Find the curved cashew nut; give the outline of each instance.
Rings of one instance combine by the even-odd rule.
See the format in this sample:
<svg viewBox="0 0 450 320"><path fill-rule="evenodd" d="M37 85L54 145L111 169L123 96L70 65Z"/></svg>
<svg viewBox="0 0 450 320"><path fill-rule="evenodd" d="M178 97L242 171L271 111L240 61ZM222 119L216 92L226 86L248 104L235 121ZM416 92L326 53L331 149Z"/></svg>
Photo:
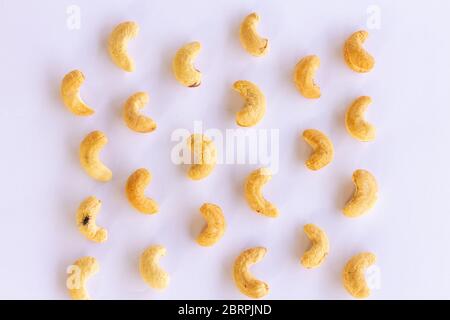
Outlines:
<svg viewBox="0 0 450 320"><path fill-rule="evenodd" d="M268 51L268 39L262 38L259 36L256 29L259 22L259 17L257 13L251 13L245 18L241 24L240 29L240 41L244 49L250 54L257 57L265 55Z"/></svg>
<svg viewBox="0 0 450 320"><path fill-rule="evenodd" d="M318 130L312 129L308 129L303 132L303 137L306 142L312 147L313 151L309 158L305 163L307 167L311 170L318 170L324 167L330 163L333 159L334 155L334 150L333 145L331 141L325 134Z"/></svg>
<svg viewBox="0 0 450 320"><path fill-rule="evenodd" d="M313 224L308 224L304 226L304 231L305 233L312 243L311 247L304 253L301 259L301 263L304 267L309 268L314 268L318 267L323 263L329 252L329 241L327 236L325 232L317 226Z"/></svg>
<svg viewBox="0 0 450 320"><path fill-rule="evenodd" d="M204 178L211 174L216 164L217 158L217 151L213 141L205 135L199 134L193 134L188 138L187 143L188 147L191 151L194 157L194 164L192 164L188 171L188 177L194 180L199 180Z"/></svg>
<svg viewBox="0 0 450 320"><path fill-rule="evenodd" d="M369 296L371 291L366 282L365 275L365 270L376 262L376 256L372 253L368 252L364 252L356 255L351 258L344 267L342 276L344 286L351 295L356 298L365 298Z"/></svg>
<svg viewBox="0 0 450 320"><path fill-rule="evenodd" d="M371 141L375 139L376 133L376 128L365 120L364 115L368 105L372 103L372 99L367 96L361 96L354 101L347 110L345 118L345 122L346 128L350 135L357 139L361 141Z"/></svg>
<svg viewBox="0 0 450 320"><path fill-rule="evenodd" d="M249 297L254 298L261 298L269 293L269 288L268 284L262 281L257 279L249 272L249 268L254 264L262 260L266 253L267 249L263 247L254 247L244 251L239 255L235 261L233 269L233 275L235 283L238 288L241 292Z"/></svg>
<svg viewBox="0 0 450 320"><path fill-rule="evenodd" d="M317 70L320 66L320 58L315 55L311 55L303 58L298 62L295 68L294 77L294 82L297 88L300 92L305 98L313 99L320 98L321 94L320 87L314 83L314 76Z"/></svg>
<svg viewBox="0 0 450 320"><path fill-rule="evenodd" d="M354 172L352 178L354 184L356 188L352 197L346 204L343 210L344 215L348 217L357 217L363 214L367 211L373 207L377 199L378 188L377 183L374 176L369 172L365 170L359 169Z"/></svg>
<svg viewBox="0 0 450 320"><path fill-rule="evenodd" d="M345 42L343 51L346 64L353 70L360 73L370 72L374 66L375 62L374 58L363 48L363 44L368 36L368 31L357 31L350 36Z"/></svg>
<svg viewBox="0 0 450 320"><path fill-rule="evenodd" d="M140 114L139 110L143 108L148 103L149 99L148 94L144 92L139 92L134 94L126 101L124 105L124 109L123 118L126 124L131 130L142 133L146 133L151 132L155 130L157 126L155 122L149 117Z"/></svg>
<svg viewBox="0 0 450 320"><path fill-rule="evenodd" d="M201 44L198 42L192 42L185 45L178 50L173 60L172 65L172 69L175 76L178 82L187 87L198 87L201 83L201 72L193 66L193 61L197 56L201 49Z"/></svg>
<svg viewBox="0 0 450 320"><path fill-rule="evenodd" d="M101 150L108 141L107 137L103 132L99 131L93 131L86 136L83 140L80 145L80 156L79 156L81 165L88 174L90 176L96 180L104 182L108 181L112 179L112 172L101 162L99 158L99 154Z"/></svg>
<svg viewBox="0 0 450 320"><path fill-rule="evenodd" d="M74 114L80 116L88 116L93 114L94 110L87 106L81 98L79 93L81 85L84 83L85 78L82 72L78 70L73 70L64 76L61 85L60 92L64 105Z"/></svg>
<svg viewBox="0 0 450 320"><path fill-rule="evenodd" d="M160 258L161 257L166 255L166 248L160 245L155 245L148 248L141 254L139 264L139 269L142 279L151 287L155 289L162 289L166 288L169 284L170 280L169 274L160 267L158 263Z"/></svg>
<svg viewBox="0 0 450 320"><path fill-rule="evenodd" d="M73 265L76 267L73 274L69 274L67 284L69 294L72 299L77 300L89 300L90 296L87 290L86 285L88 279L99 271L99 262L93 257L87 256L79 259L75 261ZM74 283L69 285L69 278L73 278Z"/></svg>
<svg viewBox="0 0 450 320"><path fill-rule="evenodd" d="M208 224L203 228L203 229L197 238L197 243L202 246L211 246L218 242L222 237L225 231L226 227L226 222L222 211L220 207L214 204L209 203L205 203L200 207L200 212Z"/></svg>
<svg viewBox="0 0 450 320"><path fill-rule="evenodd" d="M257 212L265 216L270 217L277 217L279 213L277 208L270 202L263 197L262 192L262 188L267 182L271 180L272 176L271 171L267 168L261 168L252 172L248 177L245 183L244 190L245 188L245 195L247 202L252 209Z"/></svg>
<svg viewBox="0 0 450 320"><path fill-rule="evenodd" d="M127 47L128 45L128 41L136 37L139 32L139 27L137 23L131 21L127 21L119 24L114 29L110 35L108 41L108 49L110 56L112 60L117 66L125 71L130 72L134 71L135 67L134 62L128 53Z"/></svg>
<svg viewBox="0 0 450 320"><path fill-rule="evenodd" d="M76 218L77 225L80 232L88 239L95 242L103 242L107 240L108 233L106 229L98 227L96 224L96 217L100 210L101 206L101 201L94 196L90 196L83 201L80 205L77 211Z"/></svg>
<svg viewBox="0 0 450 320"><path fill-rule="evenodd" d="M142 213L147 214L152 214L157 213L159 209L157 203L152 199L145 196L145 190L151 181L152 176L148 170L144 168L140 168L131 174L127 181L126 188L126 193L129 203L137 210Z"/></svg>
<svg viewBox="0 0 450 320"><path fill-rule="evenodd" d="M245 100L245 105L241 111L236 114L236 123L243 127L248 127L253 126L260 122L264 116L266 111L266 100L264 95L256 85L249 81L239 80L234 83L233 86L234 90L238 92Z"/></svg>

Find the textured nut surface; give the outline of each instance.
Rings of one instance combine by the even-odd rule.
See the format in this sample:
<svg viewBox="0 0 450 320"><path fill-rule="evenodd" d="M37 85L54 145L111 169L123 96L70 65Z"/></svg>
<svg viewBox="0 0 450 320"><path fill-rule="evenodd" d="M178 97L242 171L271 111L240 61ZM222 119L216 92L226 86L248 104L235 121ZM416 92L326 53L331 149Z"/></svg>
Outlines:
<svg viewBox="0 0 450 320"><path fill-rule="evenodd" d="M250 54L257 57L264 56L268 52L269 48L268 43L268 39L262 38L258 33L256 29L259 22L259 17L257 13L251 13L245 18L241 24L239 33L240 37L240 41L244 49Z"/></svg>
<svg viewBox="0 0 450 320"><path fill-rule="evenodd" d="M87 106L80 96L80 88L84 82L85 78L82 72L78 70L73 70L64 76L61 84L60 93L62 99L65 106L74 114L80 116L89 116L94 114L94 110Z"/></svg>
<svg viewBox="0 0 450 320"><path fill-rule="evenodd" d="M315 74L317 70L320 66L320 58L315 55L310 55L301 59L297 64L295 68L294 75L294 82L297 88L300 92L305 98L314 99L320 98L321 94L321 91L319 86L315 84L314 79Z"/></svg>
<svg viewBox="0 0 450 320"><path fill-rule="evenodd" d="M331 141L325 134L318 130L314 129L308 129L303 132L303 137L306 142L312 147L313 151L309 158L305 164L310 170L318 170L324 167L330 163L333 159L334 155L334 150L333 145Z"/></svg>
<svg viewBox="0 0 450 320"><path fill-rule="evenodd" d="M86 285L88 279L94 275L99 271L99 264L94 257L86 256L77 260L72 264L78 269L74 270L75 274L69 274L69 278L70 277L76 276L75 283L75 287L68 287L68 291L71 298L75 300L89 300L90 296L87 290Z"/></svg>
<svg viewBox="0 0 450 320"><path fill-rule="evenodd" d="M197 243L202 246L211 246L218 242L222 237L226 229L226 223L225 218L222 211L220 207L214 204L209 203L205 203L200 207L200 212L206 221L206 225L198 236L197 239Z"/></svg>
<svg viewBox="0 0 450 320"><path fill-rule="evenodd" d="M378 188L377 183L375 177L371 173L366 170L358 169L353 173L352 178L353 182L355 185L355 190L350 200L346 204L343 210L344 215L348 217L357 217L365 213L375 205L377 198Z"/></svg>
<svg viewBox="0 0 450 320"><path fill-rule="evenodd" d="M346 63L352 70L356 72L363 73L371 71L375 65L375 61L373 57L363 48L363 44L368 36L368 32L362 30L354 33L346 40L344 46L343 51L344 55L344 59Z"/></svg>
<svg viewBox="0 0 450 320"><path fill-rule="evenodd" d="M376 128L368 122L366 121L364 116L367 108L372 102L371 98L367 96L361 96L354 101L349 107L346 113L345 118L345 122L346 128L349 134L353 137L363 142L370 141L374 140L376 136Z"/></svg>
<svg viewBox="0 0 450 320"><path fill-rule="evenodd" d="M244 127L248 127L253 126L260 122L264 116L266 111L266 100L264 95L261 91L256 85L249 81L239 80L234 83L233 86L234 90L238 92L245 100L245 104L243 108L236 115L236 123L240 126Z"/></svg>
<svg viewBox="0 0 450 320"><path fill-rule="evenodd" d="M376 262L376 256L372 253L368 252L364 252L356 255L351 258L344 267L342 275L344 287L353 297L358 298L365 298L369 296L371 291L367 284L365 276L365 270Z"/></svg>
<svg viewBox="0 0 450 320"><path fill-rule="evenodd" d="M95 242L101 243L107 240L108 233L106 229L98 227L96 223L96 218L100 211L101 207L101 201L94 196L90 196L81 202L77 211L76 216L76 221L79 231L88 239Z"/></svg>
<svg viewBox="0 0 450 320"><path fill-rule="evenodd" d="M134 172L130 175L127 181L126 188L126 192L127 198L130 204L137 210L142 213L147 214L152 214L157 213L159 209L157 202L150 198L145 195L145 190L150 183L152 178L151 174L148 170L144 168L140 168Z"/></svg>
<svg viewBox="0 0 450 320"><path fill-rule="evenodd" d="M245 197L251 209L262 215L269 217L277 217L279 213L277 208L263 196L262 191L263 186L269 181L271 180L272 174L268 168L261 168L252 172L247 178L245 183L244 190Z"/></svg>
<svg viewBox="0 0 450 320"><path fill-rule="evenodd" d="M145 133L151 132L155 130L157 126L153 119L147 116L140 114L140 110L148 103L149 99L148 94L144 92L137 92L128 98L124 105L123 112L123 118L126 125L132 130L136 132Z"/></svg>
<svg viewBox="0 0 450 320"><path fill-rule="evenodd" d="M166 248L160 245L155 245L149 247L141 254L139 264L139 269L142 279L151 287L155 289L165 289L169 285L170 279L169 274L159 266L159 258L166 255Z"/></svg>
<svg viewBox="0 0 450 320"><path fill-rule="evenodd" d="M178 50L173 60L172 65L172 69L175 77L179 83L187 87L196 87L200 86L201 82L201 72L194 67L193 62L199 53L201 49L201 44L198 42L192 42L185 45Z"/></svg>
<svg viewBox="0 0 450 320"><path fill-rule="evenodd" d="M132 21L129 21L118 24L111 33L108 40L108 49L110 56L112 60L117 66L125 71L130 72L134 71L135 67L133 59L129 56L128 49L128 41L136 37L139 32L139 27L137 23Z"/></svg>
<svg viewBox="0 0 450 320"><path fill-rule="evenodd" d="M99 131L93 131L86 136L83 140L80 145L79 153L79 157L81 165L87 173L91 177L96 180L104 182L108 181L112 179L112 174L111 170L102 163L99 158L99 154L103 147L107 144L108 140L106 136L103 132Z"/></svg>
<svg viewBox="0 0 450 320"><path fill-rule="evenodd" d="M215 167L217 160L217 150L214 143L210 138L205 135L199 134L192 134L187 141L187 145L194 157L194 164L191 165L188 171L188 177L193 180L199 180L205 178L210 175Z"/></svg>
<svg viewBox="0 0 450 320"><path fill-rule="evenodd" d="M303 255L301 259L301 264L306 268L317 268L323 263L329 252L329 241L327 236L325 232L317 226L313 224L306 224L304 227L304 231L307 236L311 242L311 246Z"/></svg>

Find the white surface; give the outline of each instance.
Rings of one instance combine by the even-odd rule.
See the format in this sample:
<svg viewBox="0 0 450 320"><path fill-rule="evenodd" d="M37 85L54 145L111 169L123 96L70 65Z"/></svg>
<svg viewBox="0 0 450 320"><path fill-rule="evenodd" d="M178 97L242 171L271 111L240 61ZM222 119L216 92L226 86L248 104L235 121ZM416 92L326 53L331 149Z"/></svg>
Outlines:
<svg viewBox="0 0 450 320"><path fill-rule="evenodd" d="M361 250L376 252L381 273L381 288L373 292L372 298L450 298L449 209L450 68L449 1L229 1L26 1L0 0L0 59L2 67L0 121L1 144L0 173L1 214L0 233L0 298L68 298L65 289L66 267L84 254L98 257L102 271L88 283L92 297L104 299L245 298L235 287L231 277L232 262L243 249L257 245L267 246L269 254L252 270L271 285L268 299L349 298L340 281L340 272L347 259ZM264 90L268 101L268 112L258 128L280 128L280 171L265 188L265 195L280 207L281 217L270 220L252 213L244 201L242 191L243 178L257 165L220 165L205 181L193 182L186 178L184 169L170 162L171 132L179 127L192 130L193 120L202 120L208 128L235 128L234 113L243 103L230 86L237 79L252 80ZM371 30L366 46L378 61L372 73L361 75L346 68L340 52L344 39L355 30L366 28L367 8L374 3L382 10L380 30ZM352 191L351 174L357 167L371 170L380 184L380 198L371 214L355 220L346 219L339 211ZM77 156L79 141L95 128L106 132L110 141L101 156L114 172L114 180L105 184L93 181L81 170ZM137 20L142 30L129 47L138 69L130 75L112 65L104 44L111 29L123 20ZM140 215L127 204L123 189L128 175L138 167L148 167L155 176L148 193L160 203L161 212L154 216ZM171 276L171 286L163 293L153 291L141 281L137 268L138 255L148 244L165 244L169 254L161 262ZM351 138L344 129L343 116L347 105L358 95L372 95L374 102L367 115L379 130L376 142L363 144ZM171 59L178 47L195 39L204 45L195 65L203 72L203 85L191 90L180 86L171 75ZM107 227L111 238L104 244L91 244L79 234L74 222L76 208L82 199L92 193L104 201L98 224ZM148 90L151 101L145 111L159 123L155 134L137 135L125 127L120 116L122 103L133 91ZM205 250L192 241L203 223L197 210L203 202L218 203L224 210L228 224L227 234L217 246ZM309 172L303 164L310 149L299 137L302 131L311 127L321 129L332 137L337 155L332 164L320 172ZM64 74L77 67L87 75L81 95L97 112L88 119L72 116L59 99L59 84ZM312 221L327 230L331 243L331 253L322 268L311 271L299 266L299 257L308 244L301 227ZM322 64L316 78L324 96L316 101L308 101L299 95L291 81L293 68L300 57L313 53L321 56ZM255 10L261 15L260 33L270 39L271 52L264 58L253 58L242 50L236 33L242 17ZM81 8L81 30L68 30L66 8L73 3Z"/></svg>

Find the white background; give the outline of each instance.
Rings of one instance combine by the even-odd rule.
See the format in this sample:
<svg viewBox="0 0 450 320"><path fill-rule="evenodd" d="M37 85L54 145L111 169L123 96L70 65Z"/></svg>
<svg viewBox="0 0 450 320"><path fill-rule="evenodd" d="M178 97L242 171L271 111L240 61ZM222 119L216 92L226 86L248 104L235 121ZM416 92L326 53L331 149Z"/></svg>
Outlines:
<svg viewBox="0 0 450 320"><path fill-rule="evenodd" d="M235 257L244 249L256 245L268 247L268 255L252 269L255 275L270 284L269 299L349 299L341 283L341 271L346 261L355 253L368 250L377 254L382 286L370 298L450 298L450 186L450 104L450 39L449 1L258 1L118 1L33 1L0 0L1 77L0 132L1 140L0 179L0 260L0 298L67 299L65 284L67 266L83 255L94 255L100 262L101 270L89 283L90 294L96 299L226 299L243 298L232 281L231 270ZM236 128L234 115L243 102L230 86L239 78L256 82L267 96L267 113L257 129L280 129L280 171L265 188L265 195L281 209L279 219L267 219L252 212L244 201L242 187L245 176L259 165L218 165L212 175L199 183L188 180L184 167L174 165L170 160L171 134L177 127L192 130L194 120L202 120L205 128ZM343 42L352 32L367 27L367 7L377 5L381 11L380 29L372 29L366 47L376 58L376 67L370 74L356 74L345 66L341 53ZM352 192L351 174L357 168L369 169L376 177L380 187L379 201L369 214L354 221L343 216L340 210ZM78 145L85 135L95 129L104 131L110 140L100 156L113 172L113 180L105 184L89 179L78 163ZM140 35L129 44L138 69L129 75L111 63L104 43L115 25L127 19L140 23ZM140 166L150 169L154 177L147 193L160 203L160 213L153 216L140 215L126 201L123 187L129 174ZM148 288L138 275L138 256L149 244L164 244L169 254L160 261L171 276L170 288L161 293ZM204 46L195 64L203 73L203 85L189 90L176 82L171 72L171 60L178 47L196 39ZM378 130L377 140L368 144L355 141L345 131L343 117L348 104L359 95L370 95L374 101L366 115ZM102 244L91 243L80 235L75 224L75 213L79 203L90 194L104 201L98 223L109 230L109 240ZM81 69L87 77L81 95L97 112L90 118L78 118L67 111L58 96L62 75L73 69ZM146 135L132 133L121 120L121 107L127 97L138 90L148 91L151 100L145 111L159 124L156 132ZM206 201L221 205L229 226L223 239L213 248L200 248L193 239L204 224L197 209ZM298 261L308 242L302 231L303 223L316 223L328 232L332 251L323 266L316 270L305 270ZM335 159L327 168L314 173L303 166L310 150L299 134L306 128L317 128L328 134L335 144ZM240 47L237 32L241 19L254 10L261 15L260 33L270 39L270 53L264 58L253 58ZM308 54L318 54L322 63L315 79L322 89L322 98L314 101L301 97L291 79L296 61ZM66 9L73 4L81 8L81 29L69 30Z"/></svg>

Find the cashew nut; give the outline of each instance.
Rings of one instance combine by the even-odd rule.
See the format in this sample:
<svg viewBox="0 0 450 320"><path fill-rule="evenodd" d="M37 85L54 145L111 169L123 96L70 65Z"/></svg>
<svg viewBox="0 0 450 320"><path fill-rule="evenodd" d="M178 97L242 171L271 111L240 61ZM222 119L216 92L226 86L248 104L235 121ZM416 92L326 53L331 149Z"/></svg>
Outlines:
<svg viewBox="0 0 450 320"><path fill-rule="evenodd" d="M241 24L240 29L240 41L244 49L250 54L257 57L265 55L268 51L268 39L263 38L259 36L256 29L259 22L259 17L257 13L251 13L245 18Z"/></svg>
<svg viewBox="0 0 450 320"><path fill-rule="evenodd" d="M108 41L108 49L110 56L112 60L117 66L125 71L130 72L134 71L135 67L134 62L128 53L127 47L128 45L128 41L136 37L139 32L139 28L138 24L134 22L129 21L127 22L123 22L116 26L110 35Z"/></svg>
<svg viewBox="0 0 450 320"><path fill-rule="evenodd" d="M205 135L199 134L192 134L187 141L187 144L192 153L194 157L194 164L192 164L188 171L188 177L194 180L199 180L204 178L211 174L216 164L217 158L217 151L213 141Z"/></svg>
<svg viewBox="0 0 450 320"><path fill-rule="evenodd" d="M201 44L198 42L192 42L185 45L178 50L173 60L172 67L173 72L178 82L187 87L198 87L201 83L201 72L193 66L193 61L197 56L201 49Z"/></svg>
<svg viewBox="0 0 450 320"><path fill-rule="evenodd" d="M375 139L376 133L376 128L365 120L364 115L368 105L372 103L372 99L367 96L361 96L354 101L347 110L345 118L345 122L347 130L351 136L361 141L371 141Z"/></svg>
<svg viewBox="0 0 450 320"><path fill-rule="evenodd" d="M305 233L312 243L311 247L304 253L301 259L301 264L306 268L314 268L318 267L323 263L329 252L329 241L327 236L325 232L317 226L313 224L306 224L304 227L304 231Z"/></svg>
<svg viewBox="0 0 450 320"><path fill-rule="evenodd" d="M77 211L76 218L77 225L80 232L88 239L95 242L103 242L107 240L108 233L106 229L98 227L96 224L96 217L100 210L101 206L101 201L94 196L90 196L83 201L80 205Z"/></svg>
<svg viewBox="0 0 450 320"><path fill-rule="evenodd" d="M74 262L73 266L75 267L72 274L69 274L67 281L67 286L70 297L75 300L89 300L90 296L87 290L86 285L87 280L92 276L96 274L99 270L99 264L94 257L87 256L79 259Z"/></svg>
<svg viewBox="0 0 450 320"><path fill-rule="evenodd" d="M81 98L79 93L81 85L84 83L85 78L82 72L78 70L73 70L64 76L61 85L60 92L64 105L74 114L80 116L88 116L93 114L94 110L87 106Z"/></svg>
<svg viewBox="0 0 450 320"><path fill-rule="evenodd" d="M366 282L365 275L365 270L376 262L376 256L372 253L368 252L364 252L356 255L351 258L344 267L342 276L344 286L351 295L356 298L365 298L369 296L371 291Z"/></svg>
<svg viewBox="0 0 450 320"><path fill-rule="evenodd" d="M241 292L249 297L254 298L261 298L269 293L269 288L268 284L262 281L257 279L249 272L249 268L254 264L260 261L266 255L267 249L263 247L254 247L244 251L239 255L235 261L233 269L233 275L235 283L238 288Z"/></svg>
<svg viewBox="0 0 450 320"><path fill-rule="evenodd" d="M99 154L101 150L108 141L107 137L103 132L99 131L93 131L86 136L83 140L80 145L80 156L79 156L81 165L88 174L90 176L96 180L104 182L111 180L112 176L112 172L101 162L99 158Z"/></svg>
<svg viewBox="0 0 450 320"><path fill-rule="evenodd" d="M334 155L334 150L333 145L331 141L325 134L318 130L312 129L308 129L303 132L303 137L306 142L312 147L313 151L309 158L305 163L307 167L311 170L318 170L324 167L330 163L333 159Z"/></svg>
<svg viewBox="0 0 450 320"><path fill-rule="evenodd" d="M351 69L359 73L363 73L371 71L374 66L375 62L374 58L363 48L363 44L368 36L368 31L357 31L350 36L346 41L343 49L345 62Z"/></svg>
<svg viewBox="0 0 450 320"><path fill-rule="evenodd" d="M131 174L127 181L126 188L126 193L129 203L137 210L142 213L147 214L153 214L158 212L158 204L152 199L145 196L145 190L151 181L152 176L148 170L144 168L140 168Z"/></svg>
<svg viewBox="0 0 450 320"><path fill-rule="evenodd" d="M243 127L248 127L256 125L264 117L266 110L266 100L264 95L256 85L249 81L239 80L234 83L233 86L234 90L238 92L245 100L245 106L236 115L236 123Z"/></svg>
<svg viewBox="0 0 450 320"><path fill-rule="evenodd" d="M168 273L162 269L159 265L159 261L160 257L165 256L166 252L166 248L160 245L155 245L150 247L149 247L141 254L139 264L139 269L142 279L151 287L155 289L162 289L166 288L169 284L170 278Z"/></svg>
<svg viewBox="0 0 450 320"><path fill-rule="evenodd" d="M149 98L147 93L143 92L137 92L127 99L124 105L124 109L123 118L126 124L131 130L142 133L146 133L151 132L155 130L157 126L155 122L149 117L140 114L139 110L143 108L148 102Z"/></svg>
<svg viewBox="0 0 450 320"><path fill-rule="evenodd" d="M270 217L277 217L279 213L277 208L270 202L263 197L262 192L262 188L267 182L271 180L272 176L271 171L267 168L261 168L252 172L248 177L245 183L245 195L247 202L252 209L257 212L265 216Z"/></svg>
<svg viewBox="0 0 450 320"><path fill-rule="evenodd" d="M354 193L352 197L346 204L343 210L344 215L348 217L357 217L363 214L367 211L373 207L377 199L378 188L377 183L374 176L369 172L365 170L359 169L354 172L352 178L353 182L355 185L355 189Z"/></svg>
<svg viewBox="0 0 450 320"><path fill-rule="evenodd" d="M298 62L295 68L294 77L294 82L297 88L304 97L312 99L320 98L321 94L320 87L314 83L314 76L317 70L320 66L320 58L315 55L311 55L303 58Z"/></svg>
<svg viewBox="0 0 450 320"><path fill-rule="evenodd" d="M207 225L203 229L197 238L197 243L202 246L211 246L218 242L222 237L224 233L226 228L226 224L224 216L222 211L220 207L214 204L206 203L201 206L200 211L202 215L206 221Z"/></svg>

